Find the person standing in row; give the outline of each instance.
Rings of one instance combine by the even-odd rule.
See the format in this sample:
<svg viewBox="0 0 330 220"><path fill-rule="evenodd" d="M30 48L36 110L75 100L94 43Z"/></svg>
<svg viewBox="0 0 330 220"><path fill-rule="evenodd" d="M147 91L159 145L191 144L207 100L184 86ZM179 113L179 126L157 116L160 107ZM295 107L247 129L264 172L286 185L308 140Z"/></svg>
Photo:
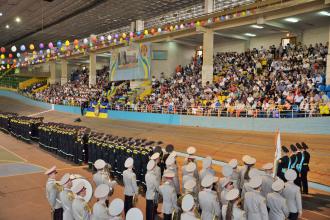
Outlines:
<svg viewBox="0 0 330 220"><path fill-rule="evenodd" d="M179 197L181 193L180 190L180 185L178 173L178 169L176 161L176 153L174 150L168 157L166 161L166 165L167 169L168 170L172 171L174 173L174 177L172 181L172 183L176 191L177 197Z"/></svg>
<svg viewBox="0 0 330 220"><path fill-rule="evenodd" d="M154 215L158 213L155 213L155 208L157 202L158 205L158 197L159 196L155 195L159 193L159 183L156 176L154 172L155 166L156 168L156 163L154 160L150 160L147 165L147 172L145 176L145 180L147 188L146 195L146 220L154 220Z"/></svg>
<svg viewBox="0 0 330 220"><path fill-rule="evenodd" d="M122 220L122 214L124 207L124 203L122 199L116 198L110 203L109 208L108 207L110 217L109 220Z"/></svg>
<svg viewBox="0 0 330 220"><path fill-rule="evenodd" d="M287 170L288 169L290 160L289 155L289 151L287 147L283 146L281 147L283 156L282 156L278 162L277 176L285 182L286 182L284 175Z"/></svg>
<svg viewBox="0 0 330 220"><path fill-rule="evenodd" d="M159 187L159 191L163 198L163 207L162 205L163 219L166 220L171 220L173 211L178 211L177 202L177 195L174 187L172 182L175 175L176 174L169 170L165 170L163 175L165 179L165 182Z"/></svg>
<svg viewBox="0 0 330 220"><path fill-rule="evenodd" d="M218 196L216 192L212 190L213 184L215 182L219 179L210 175L208 175L203 178L201 185L203 188L203 190L199 192L198 197L199 204L202 211L201 215L202 219L212 219L215 217L220 217L221 215L220 202L219 204Z"/></svg>
<svg viewBox="0 0 330 220"><path fill-rule="evenodd" d="M267 194L272 192L272 185L274 181L272 170L273 170L273 163L267 163L262 166L262 170L265 172L262 176L261 195L266 198Z"/></svg>
<svg viewBox="0 0 330 220"><path fill-rule="evenodd" d="M304 194L308 194L308 175L309 169L310 153L307 151L308 147L306 143L302 142L303 151L304 159L301 170L301 176L302 186L302 190Z"/></svg>
<svg viewBox="0 0 330 220"><path fill-rule="evenodd" d="M183 212L180 217L181 220L196 220L200 219L200 216L196 216L195 211L194 213L195 206L195 202L193 196L190 194L188 194L184 196L182 200L182 208Z"/></svg>
<svg viewBox="0 0 330 220"><path fill-rule="evenodd" d="M72 187L72 192L76 195L73 201L72 206L72 213L75 220L79 219L80 220L90 220L91 214L91 210L84 198L86 195L86 190L84 182L80 181L82 182L78 182L75 186Z"/></svg>
<svg viewBox="0 0 330 220"><path fill-rule="evenodd" d="M261 176L255 176L248 182L249 186L254 190L245 193L244 200L244 209L247 215L249 220L268 220L268 213L265 198L261 195L260 191L262 182L262 180Z"/></svg>
<svg viewBox="0 0 330 220"><path fill-rule="evenodd" d="M202 162L203 168L199 173L199 179L202 180L206 175L210 175L215 176L215 172L213 168L212 167L212 159L209 155L208 157L204 158Z"/></svg>
<svg viewBox="0 0 330 220"><path fill-rule="evenodd" d="M53 166L53 167L46 171L44 175L48 175L48 179L46 185L46 197L51 207L52 219L55 220L62 220L63 216L63 211L60 198L61 187L56 181L56 175L57 173L56 166Z"/></svg>
<svg viewBox="0 0 330 220"><path fill-rule="evenodd" d="M134 196L138 196L138 188L136 180L136 175L133 171L133 166L134 162L132 158L127 158L124 165L126 169L123 173L124 190L125 198L125 202L124 206L125 214L126 215L129 209L133 207L133 200Z"/></svg>
<svg viewBox="0 0 330 220"><path fill-rule="evenodd" d="M103 220L111 218L108 212L108 209L106 205L106 200L108 200L108 196L110 191L110 189L109 185L105 184L99 184L95 190L94 195L94 196L98 201L95 203L93 207L93 211L92 220Z"/></svg>
<svg viewBox="0 0 330 220"><path fill-rule="evenodd" d="M240 177L239 184L240 182L239 189L242 190L243 188L244 183L249 181L249 172L251 168L255 165L256 161L256 159L248 155L244 155L242 158L242 162L243 161L245 166L240 170Z"/></svg>
<svg viewBox="0 0 330 220"><path fill-rule="evenodd" d="M225 220L246 220L246 216L245 211L240 208L240 202L239 191L237 188L233 188L235 189L230 190L226 195L227 204L223 205L222 208L222 219Z"/></svg>
<svg viewBox="0 0 330 220"><path fill-rule="evenodd" d="M267 202L267 206L269 209L269 220L285 220L289 215L289 211L287 206L286 199L280 194L283 192L284 186L284 181L280 179L279 179L272 184L272 188L273 192L267 194L266 200Z"/></svg>
<svg viewBox="0 0 330 220"><path fill-rule="evenodd" d="M60 199L62 203L63 211L63 220L73 220L72 209L72 204L74 197L74 196L71 190L72 184L72 180L70 179L70 175L71 174L67 173L61 178L60 183L63 188L63 189L60 193Z"/></svg>
<svg viewBox="0 0 330 220"><path fill-rule="evenodd" d="M296 185L295 186L294 181L297 177L297 174L295 170L291 169L290 169L285 173L285 177L288 181L289 182L285 183L285 187L283 191L283 197L286 199L288 208L290 213L288 219L292 220L296 220L302 216L302 204L300 188Z"/></svg>

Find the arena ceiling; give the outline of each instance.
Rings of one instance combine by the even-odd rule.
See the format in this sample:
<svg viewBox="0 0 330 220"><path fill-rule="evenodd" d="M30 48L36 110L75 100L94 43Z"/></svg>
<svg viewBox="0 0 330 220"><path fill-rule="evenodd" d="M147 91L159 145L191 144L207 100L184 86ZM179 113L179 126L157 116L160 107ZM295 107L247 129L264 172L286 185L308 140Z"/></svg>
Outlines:
<svg viewBox="0 0 330 220"><path fill-rule="evenodd" d="M88 37L91 34L97 34L128 25L133 21L140 19L143 20L185 7L204 2L201 0L0 0L0 13L3 13L0 17L0 45L22 44L53 41ZM14 21L18 16L21 20L19 23ZM11 28L6 28L7 24Z"/></svg>

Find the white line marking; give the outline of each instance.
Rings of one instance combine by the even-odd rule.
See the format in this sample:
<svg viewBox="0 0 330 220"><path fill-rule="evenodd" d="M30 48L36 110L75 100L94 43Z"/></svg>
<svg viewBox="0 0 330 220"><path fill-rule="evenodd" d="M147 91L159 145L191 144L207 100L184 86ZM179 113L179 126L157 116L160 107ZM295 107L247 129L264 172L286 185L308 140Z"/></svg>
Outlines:
<svg viewBox="0 0 330 220"><path fill-rule="evenodd" d="M55 111L52 109L51 109L44 111L33 114L27 116L29 117L31 117L35 116L46 113L51 111Z"/></svg>
<svg viewBox="0 0 330 220"><path fill-rule="evenodd" d="M330 216L322 214L321 213L309 210L303 210L305 211L314 213L314 214L322 216L330 219Z"/></svg>
<svg viewBox="0 0 330 220"><path fill-rule="evenodd" d="M0 144L0 147L10 153L13 154L25 162L27 162L27 160L17 154L3 146L3 145Z"/></svg>

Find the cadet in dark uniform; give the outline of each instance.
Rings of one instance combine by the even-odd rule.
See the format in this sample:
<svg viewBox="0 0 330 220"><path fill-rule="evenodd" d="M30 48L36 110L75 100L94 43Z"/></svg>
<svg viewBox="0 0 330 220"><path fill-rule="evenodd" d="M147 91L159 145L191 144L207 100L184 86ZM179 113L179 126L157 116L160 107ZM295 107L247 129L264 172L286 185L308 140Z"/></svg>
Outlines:
<svg viewBox="0 0 330 220"><path fill-rule="evenodd" d="M289 165L289 169L293 169L297 173L297 177L294 182L298 187L300 187L299 182L300 184L300 179L298 170L296 168L297 163L298 165L299 160L297 152L297 149L295 145L291 144L290 147L291 153Z"/></svg>
<svg viewBox="0 0 330 220"><path fill-rule="evenodd" d="M288 147L282 146L282 152L284 156L282 156L278 162L277 176L283 180L285 183L286 181L285 177L284 175L286 171L288 168L289 164L289 160L290 160L288 155L289 151L287 148Z"/></svg>
<svg viewBox="0 0 330 220"><path fill-rule="evenodd" d="M304 159L304 160L302 164L301 173L302 190L304 194L308 194L308 180L307 176L309 171L309 169L310 153L307 151L308 147L304 142L302 142L303 152L302 151Z"/></svg>

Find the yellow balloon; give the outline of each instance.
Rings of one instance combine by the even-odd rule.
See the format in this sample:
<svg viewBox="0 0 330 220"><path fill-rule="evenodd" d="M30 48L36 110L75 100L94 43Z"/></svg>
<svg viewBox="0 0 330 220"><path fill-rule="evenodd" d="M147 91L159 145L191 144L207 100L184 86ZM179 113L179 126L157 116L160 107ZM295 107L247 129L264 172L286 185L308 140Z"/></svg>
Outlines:
<svg viewBox="0 0 330 220"><path fill-rule="evenodd" d="M5 55L3 54L1 54L0 58L3 59L5 59Z"/></svg>
<svg viewBox="0 0 330 220"><path fill-rule="evenodd" d="M144 33L146 35L148 35L148 30L145 30Z"/></svg>
<svg viewBox="0 0 330 220"><path fill-rule="evenodd" d="M75 49L78 49L79 47L79 45L75 45Z"/></svg>
<svg viewBox="0 0 330 220"><path fill-rule="evenodd" d="M35 48L33 44L30 44L29 48L31 49L29 50L34 50L34 48Z"/></svg>
<svg viewBox="0 0 330 220"><path fill-rule="evenodd" d="M174 28L172 27L174 26L170 26L170 31L173 31Z"/></svg>
<svg viewBox="0 0 330 220"><path fill-rule="evenodd" d="M65 50L65 48L63 47L61 47L61 51L64 52Z"/></svg>
<svg viewBox="0 0 330 220"><path fill-rule="evenodd" d="M122 39L123 37L125 39L127 35L125 34L127 33L123 33L122 35Z"/></svg>
<svg viewBox="0 0 330 220"><path fill-rule="evenodd" d="M65 42L65 46L70 46L70 43L67 39Z"/></svg>
<svg viewBox="0 0 330 220"><path fill-rule="evenodd" d="M200 26L200 21L197 21L196 24L196 26Z"/></svg>

